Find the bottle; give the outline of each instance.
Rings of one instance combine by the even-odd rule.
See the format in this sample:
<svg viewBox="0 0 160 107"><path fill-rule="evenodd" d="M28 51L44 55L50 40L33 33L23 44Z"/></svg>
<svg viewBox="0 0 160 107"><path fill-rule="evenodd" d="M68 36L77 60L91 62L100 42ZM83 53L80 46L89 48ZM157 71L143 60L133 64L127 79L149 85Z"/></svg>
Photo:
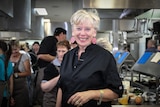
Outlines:
<svg viewBox="0 0 160 107"><path fill-rule="evenodd" d="M122 97L123 98L119 98L118 102L123 105L127 105L128 104L129 96L127 94L127 89L124 89L124 91Z"/></svg>

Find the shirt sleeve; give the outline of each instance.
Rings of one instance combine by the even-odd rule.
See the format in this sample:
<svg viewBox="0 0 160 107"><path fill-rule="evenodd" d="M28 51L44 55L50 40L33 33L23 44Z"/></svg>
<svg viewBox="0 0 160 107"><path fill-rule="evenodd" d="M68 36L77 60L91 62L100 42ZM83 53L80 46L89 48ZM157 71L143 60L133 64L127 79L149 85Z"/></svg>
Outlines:
<svg viewBox="0 0 160 107"><path fill-rule="evenodd" d="M0 68L1 72L0 75L0 80L4 80L4 72L1 71L4 71L4 62L0 57Z"/></svg>
<svg viewBox="0 0 160 107"><path fill-rule="evenodd" d="M56 39L53 38L55 37L51 37L47 36L49 37L45 37L42 41L40 45L40 48L38 54L49 54L55 56L56 56L56 43L57 43Z"/></svg>
<svg viewBox="0 0 160 107"><path fill-rule="evenodd" d="M106 77L107 75L106 83L109 85L106 87L110 89L119 95L119 97L121 97L123 93L123 87L121 79L118 72L116 63L113 57L109 57L111 58L108 66L106 72L107 72Z"/></svg>
<svg viewBox="0 0 160 107"><path fill-rule="evenodd" d="M48 66L47 64L47 66L44 70L44 75L43 80L47 80L47 81L59 75L59 73L56 67L55 68L55 64L54 66L51 62Z"/></svg>

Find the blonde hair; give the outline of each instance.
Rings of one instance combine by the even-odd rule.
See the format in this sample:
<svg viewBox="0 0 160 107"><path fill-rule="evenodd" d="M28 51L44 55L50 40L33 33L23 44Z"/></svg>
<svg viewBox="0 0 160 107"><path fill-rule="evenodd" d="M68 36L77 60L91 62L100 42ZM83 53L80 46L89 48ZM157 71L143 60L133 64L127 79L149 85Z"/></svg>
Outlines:
<svg viewBox="0 0 160 107"><path fill-rule="evenodd" d="M98 15L99 14L96 14L90 11L83 10L79 10L75 12L71 17L70 22L72 26L77 25L85 21L86 20L90 21L93 25L96 30L100 27L99 26L100 19Z"/></svg>
<svg viewBox="0 0 160 107"><path fill-rule="evenodd" d="M110 42L109 42L107 38L98 38L96 44L97 42L97 46L98 45L111 52L112 52L112 46Z"/></svg>

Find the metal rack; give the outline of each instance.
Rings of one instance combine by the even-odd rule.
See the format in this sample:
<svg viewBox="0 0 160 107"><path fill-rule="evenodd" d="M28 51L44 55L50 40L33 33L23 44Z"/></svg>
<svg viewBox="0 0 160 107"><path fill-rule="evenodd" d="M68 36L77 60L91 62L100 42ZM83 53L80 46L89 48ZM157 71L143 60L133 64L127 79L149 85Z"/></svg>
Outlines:
<svg viewBox="0 0 160 107"><path fill-rule="evenodd" d="M132 85L135 84L141 88L148 91L151 91L148 86L143 85L145 84L138 83L133 81L133 75L134 73L138 73L139 75L139 82L141 79L141 75L150 76L148 77L153 77L155 78L155 82L156 88L153 90L152 91L156 92L156 104L160 104L160 91L159 93L157 89L160 84L160 63L157 63L151 62L152 58L157 54L155 53L149 52L145 52L137 61L133 66L131 70L132 70L132 76L131 83Z"/></svg>
<svg viewBox="0 0 160 107"><path fill-rule="evenodd" d="M129 72L130 74L130 70L135 63L136 62L132 55L131 56L130 52L125 52L121 53L117 59L116 58L118 70L121 76L121 78L125 78L123 76L127 74Z"/></svg>

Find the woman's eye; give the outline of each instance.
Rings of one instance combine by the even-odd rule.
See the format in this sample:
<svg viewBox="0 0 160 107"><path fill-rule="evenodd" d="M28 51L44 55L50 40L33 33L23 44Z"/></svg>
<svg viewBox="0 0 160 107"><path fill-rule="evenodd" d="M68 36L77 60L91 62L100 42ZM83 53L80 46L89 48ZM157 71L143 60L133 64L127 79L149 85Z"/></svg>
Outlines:
<svg viewBox="0 0 160 107"><path fill-rule="evenodd" d="M85 28L85 31L90 31L92 29L88 28Z"/></svg>
<svg viewBox="0 0 160 107"><path fill-rule="evenodd" d="M80 28L75 28L79 31L82 29Z"/></svg>

